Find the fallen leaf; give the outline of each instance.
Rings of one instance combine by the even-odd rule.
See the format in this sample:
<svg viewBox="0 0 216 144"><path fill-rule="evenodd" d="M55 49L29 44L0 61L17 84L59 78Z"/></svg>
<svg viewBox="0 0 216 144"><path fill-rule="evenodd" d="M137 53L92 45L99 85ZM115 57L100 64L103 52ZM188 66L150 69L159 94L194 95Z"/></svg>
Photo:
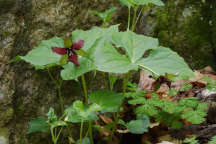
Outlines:
<svg viewBox="0 0 216 144"><path fill-rule="evenodd" d="M99 116L105 124L108 124L113 122L114 121L110 118L104 115L99 115Z"/></svg>
<svg viewBox="0 0 216 144"><path fill-rule="evenodd" d="M140 73L140 77L138 86L138 90L151 90L155 89L153 88L153 84L154 84L156 80L154 78L153 79L149 73L143 70L141 70Z"/></svg>

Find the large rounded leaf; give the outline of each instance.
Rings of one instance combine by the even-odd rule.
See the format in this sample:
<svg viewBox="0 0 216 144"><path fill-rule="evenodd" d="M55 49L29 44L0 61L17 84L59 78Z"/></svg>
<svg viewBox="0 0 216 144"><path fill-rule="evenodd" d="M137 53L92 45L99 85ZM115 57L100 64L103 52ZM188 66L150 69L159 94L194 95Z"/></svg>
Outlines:
<svg viewBox="0 0 216 144"><path fill-rule="evenodd" d="M48 40L45 40L40 43L38 47L32 50L25 56L17 56L21 59L32 64L33 65L37 67L44 68L49 65L49 66L58 65L61 58L61 55L55 54L57 53L52 52L51 47L55 46L56 47L64 47L64 40L58 37L54 37Z"/></svg>
<svg viewBox="0 0 216 144"><path fill-rule="evenodd" d="M120 94L116 93L112 91L105 90L101 90L99 91L95 91L90 94L89 95L90 100L94 103L95 103L101 107L101 111L102 110L106 112L116 112L119 106L119 104L120 106L124 97Z"/></svg>
<svg viewBox="0 0 216 144"><path fill-rule="evenodd" d="M90 71L95 69L94 65L92 61L84 57L79 57L78 61L80 62L80 66L76 66L72 63L70 63L70 62L63 66L64 69L61 72L61 76L63 80L67 80L76 79L83 74Z"/></svg>
<svg viewBox="0 0 216 144"><path fill-rule="evenodd" d="M147 58L144 58L137 62L137 64L143 68L148 70L158 75L163 75L166 73L171 74L178 75L177 79L186 79L194 76L194 74L193 72L185 62L183 58L179 56L176 52L173 51L168 48L163 47L159 47L159 48L152 50L150 54Z"/></svg>
<svg viewBox="0 0 216 144"><path fill-rule="evenodd" d="M131 63L130 59L124 55L120 54L111 44L102 42L102 43L98 45L98 48L96 48L94 57L95 65L97 68L97 70L105 72L120 73L126 73L131 70L137 70L138 68L139 67L135 64Z"/></svg>
<svg viewBox="0 0 216 144"><path fill-rule="evenodd" d="M65 111L66 117L65 116L65 121L75 123L91 121L97 120L98 118L96 112L100 110L100 107L98 105L94 104L93 104L89 106L88 107L83 104L82 101L75 101L72 106L68 107Z"/></svg>
<svg viewBox="0 0 216 144"><path fill-rule="evenodd" d="M159 45L158 39L153 38L142 35L137 34L131 31L126 31L128 32L119 32L113 33L113 43L117 46L115 47L120 47L124 48L127 53L128 57L129 56L131 63L134 63L142 57L146 51L150 49L154 49L158 47Z"/></svg>

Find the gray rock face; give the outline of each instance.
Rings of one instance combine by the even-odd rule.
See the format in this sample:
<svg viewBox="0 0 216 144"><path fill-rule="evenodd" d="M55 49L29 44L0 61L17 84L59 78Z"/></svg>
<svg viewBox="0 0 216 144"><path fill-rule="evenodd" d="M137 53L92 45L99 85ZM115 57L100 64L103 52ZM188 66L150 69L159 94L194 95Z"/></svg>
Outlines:
<svg viewBox="0 0 216 144"><path fill-rule="evenodd" d="M4 141L4 144L8 142L11 144L45 144L50 143L49 134L36 134L26 135L26 130L28 127L28 122L33 118L46 114L51 106L58 110L59 108L57 92L55 85L50 79L46 71L35 71L32 66L24 62L8 63L15 55L24 55L30 50L36 47L42 40L50 38L54 36L69 36L73 30L77 28L88 29L95 25L101 25L99 19L87 12L90 9L101 11L114 6L118 6L119 10L111 23L122 23L121 28L123 29L127 22L127 9L119 5L118 0L27 0L0 0L0 144ZM155 8L151 11L146 11L143 15L141 21L138 26L137 32L155 36L160 38L160 41L163 45L168 46L178 51L195 67L201 63L205 63L208 56L211 65L213 57L211 52L216 41L214 32L209 35L205 33L206 34L201 36L200 27L196 27L192 29L194 25L193 22L202 16L204 20L203 27L208 25L211 29L215 28L215 21L213 20L207 24L207 19L211 20L211 17L205 17L205 8L210 11L209 15L213 17L216 13L211 12L215 7L210 8L210 3L199 3L197 6L194 2L189 3L185 0L174 2L171 0L167 0L166 7L162 8ZM62 94L64 98L65 106L69 105L76 99L81 99L81 88L76 82L66 81L62 87ZM58 69L53 68L51 71L56 78L59 78ZM96 89L96 85L102 86L97 82L91 82L95 84L88 89ZM71 133L76 137L77 133L75 130ZM191 13L190 6L193 6ZM194 52L199 50L199 54ZM202 57L195 58L200 55Z"/></svg>
<svg viewBox="0 0 216 144"><path fill-rule="evenodd" d="M0 144L8 144L8 140L2 136L0 136Z"/></svg>

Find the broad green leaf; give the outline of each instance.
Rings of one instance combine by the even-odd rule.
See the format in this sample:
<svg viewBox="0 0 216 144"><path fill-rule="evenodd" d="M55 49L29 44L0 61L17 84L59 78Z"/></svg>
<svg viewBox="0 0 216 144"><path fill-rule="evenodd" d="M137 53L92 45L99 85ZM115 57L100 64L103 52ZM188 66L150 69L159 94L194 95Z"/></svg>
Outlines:
<svg viewBox="0 0 216 144"><path fill-rule="evenodd" d="M121 104L124 97L120 94L116 93L112 91L105 90L101 90L99 91L95 91L90 94L89 95L90 100L94 103L95 103L101 107L101 111L102 110L105 112L116 112L118 108Z"/></svg>
<svg viewBox="0 0 216 144"><path fill-rule="evenodd" d="M64 47L64 40L58 37L54 37L48 40L45 40L40 43L38 47L32 50L25 56L19 56L21 59L32 64L32 65L37 66L41 68L43 68L48 65L52 66L53 65L59 65L59 62L61 58L61 55L55 54L57 53L52 52L51 47L55 46L58 47Z"/></svg>
<svg viewBox="0 0 216 144"><path fill-rule="evenodd" d="M138 68L138 66L137 65L130 62L130 59L125 56L121 54L110 44L105 42L101 42L97 47L95 51L95 58L94 56L95 65L97 68L97 70L105 72L120 73L126 73L131 70L137 70Z"/></svg>
<svg viewBox="0 0 216 144"><path fill-rule="evenodd" d="M73 41L78 40L82 40L84 41L84 45L82 49L83 50L87 52L85 53L91 54L91 49L94 49L94 45L98 39L100 39L104 37L104 39L105 37L107 42L111 41L111 39L112 33L117 32L118 32L118 25L114 25L107 28L94 27L91 29L86 31L82 30L76 30L72 32L72 37Z"/></svg>
<svg viewBox="0 0 216 144"><path fill-rule="evenodd" d="M39 117L37 118L36 118L30 121L29 123L29 127L27 131L27 135L28 134L35 132L45 132L49 130L49 126L47 122L43 118Z"/></svg>
<svg viewBox="0 0 216 144"><path fill-rule="evenodd" d="M50 124L52 129L60 126L67 126L67 123L63 121L55 121Z"/></svg>
<svg viewBox="0 0 216 144"><path fill-rule="evenodd" d="M141 61L137 62L141 68L146 69L158 75L165 75L165 73L168 73L178 75L177 79L186 79L194 76L194 74L193 72L188 66L185 62L183 58L180 57L177 53L173 51L168 48L162 47L160 47L156 49L153 49L148 57L140 60Z"/></svg>
<svg viewBox="0 0 216 144"><path fill-rule="evenodd" d="M82 101L75 101L72 106L68 107L65 111L66 117L65 116L65 121L75 123L82 122L93 121L98 119L97 114L95 112L99 110L99 107L95 104L93 104L88 107L83 104Z"/></svg>
<svg viewBox="0 0 216 144"><path fill-rule="evenodd" d="M130 132L134 134L143 134L143 133L148 131L149 123L150 125L149 119L147 120L133 120L128 123L127 122L127 127Z"/></svg>
<svg viewBox="0 0 216 144"><path fill-rule="evenodd" d="M83 74L90 71L95 69L93 62L89 59L85 57L79 57L78 60L80 64L80 66L76 66L72 63L70 62L63 66L64 69L61 72L61 76L63 80L73 80L71 79L75 80L76 79Z"/></svg>
<svg viewBox="0 0 216 144"><path fill-rule="evenodd" d="M164 6L164 3L160 0L131 0L135 3L134 4L138 5L142 5L153 4L159 6Z"/></svg>
<svg viewBox="0 0 216 144"><path fill-rule="evenodd" d="M75 144L90 144L90 141L88 137L86 137L82 139L82 141L81 143L79 139Z"/></svg>
<svg viewBox="0 0 216 144"><path fill-rule="evenodd" d="M117 32L113 34L113 42L117 47L121 47L124 48L127 53L128 57L129 56L131 63L134 63L142 57L146 51L150 49L154 49L158 47L159 44L157 39L150 37L145 36L143 35L139 35L133 32L129 31L125 32Z"/></svg>

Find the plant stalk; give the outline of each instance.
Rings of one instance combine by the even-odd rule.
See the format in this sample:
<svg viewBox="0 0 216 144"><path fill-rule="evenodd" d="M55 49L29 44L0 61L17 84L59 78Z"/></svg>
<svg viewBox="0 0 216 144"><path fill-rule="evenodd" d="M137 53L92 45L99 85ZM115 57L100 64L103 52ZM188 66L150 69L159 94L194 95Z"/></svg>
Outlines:
<svg viewBox="0 0 216 144"><path fill-rule="evenodd" d="M56 80L55 79L51 73L49 69L48 68L48 73L51 79L55 84L57 88L58 92L59 102L61 109L61 113L63 114L64 113L64 109L63 98L61 94L61 91L62 81L59 82Z"/></svg>
<svg viewBox="0 0 216 144"><path fill-rule="evenodd" d="M84 93L85 101L85 103L88 107L88 95L86 82L85 77L83 74L81 77L82 85ZM93 140L93 136L92 132L93 134L92 127L92 122L89 122L89 131L90 143L93 144L94 143Z"/></svg>
<svg viewBox="0 0 216 144"><path fill-rule="evenodd" d="M83 121L82 119L80 130L80 144L82 144L82 139L83 127Z"/></svg>
<svg viewBox="0 0 216 144"><path fill-rule="evenodd" d="M136 24L136 20L137 16L136 17L137 14L138 6L135 6L133 10L134 10L133 16L132 25L131 31L134 31L135 29Z"/></svg>
<svg viewBox="0 0 216 144"><path fill-rule="evenodd" d="M131 16L130 8L129 6L128 11L128 24L127 31L129 31L130 27L130 23L131 19L130 21L131 17L130 14Z"/></svg>
<svg viewBox="0 0 216 144"><path fill-rule="evenodd" d="M83 74L81 77L82 85L84 93L85 100L85 104L88 105L88 98L87 87L85 77Z"/></svg>
<svg viewBox="0 0 216 144"><path fill-rule="evenodd" d="M121 106L120 104L117 111L114 115L114 129L113 127L112 131L110 138L109 142L110 140L110 143L112 143L112 139L115 131L116 131L119 119L119 115L121 107ZM130 78L131 74L129 71L128 74L124 77L122 91L124 96L125 92L126 94L127 84Z"/></svg>

